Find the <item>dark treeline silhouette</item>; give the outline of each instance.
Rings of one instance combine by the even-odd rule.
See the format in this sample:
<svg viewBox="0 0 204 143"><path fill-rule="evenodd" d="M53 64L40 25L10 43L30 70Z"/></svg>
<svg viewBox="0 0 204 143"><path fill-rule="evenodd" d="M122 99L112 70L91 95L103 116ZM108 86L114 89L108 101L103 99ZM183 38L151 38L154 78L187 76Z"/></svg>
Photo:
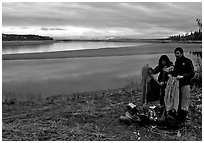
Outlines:
<svg viewBox="0 0 204 143"><path fill-rule="evenodd" d="M198 31L192 32L192 30L190 34L186 33L185 35L177 35L171 36L167 39L174 41L202 41L202 24L201 19L197 18L196 21L198 27Z"/></svg>
<svg viewBox="0 0 204 143"><path fill-rule="evenodd" d="M196 32L191 32L189 35L188 33L184 35L177 35L171 36L168 38L169 40L178 41L190 41L188 40L195 41L201 41L202 39L202 31L194 31Z"/></svg>
<svg viewBox="0 0 204 143"><path fill-rule="evenodd" d="M52 40L54 39L48 36L31 35L24 35L10 34L2 34L2 41L30 41L45 40Z"/></svg>

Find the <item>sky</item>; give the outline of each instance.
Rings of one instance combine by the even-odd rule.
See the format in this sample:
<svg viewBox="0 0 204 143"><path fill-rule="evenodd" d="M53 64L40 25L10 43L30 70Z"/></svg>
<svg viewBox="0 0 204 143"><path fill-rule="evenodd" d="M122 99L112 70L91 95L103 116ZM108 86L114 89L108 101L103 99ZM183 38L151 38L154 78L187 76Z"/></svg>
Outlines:
<svg viewBox="0 0 204 143"><path fill-rule="evenodd" d="M184 34L193 31L198 30L196 19L198 18L202 20L202 2L126 2L55 2L2 2L2 33L7 34L33 34L45 36L50 36L54 38L72 38L77 37L86 38L95 37L93 38L110 37L118 37L147 38L165 38L173 35Z"/></svg>

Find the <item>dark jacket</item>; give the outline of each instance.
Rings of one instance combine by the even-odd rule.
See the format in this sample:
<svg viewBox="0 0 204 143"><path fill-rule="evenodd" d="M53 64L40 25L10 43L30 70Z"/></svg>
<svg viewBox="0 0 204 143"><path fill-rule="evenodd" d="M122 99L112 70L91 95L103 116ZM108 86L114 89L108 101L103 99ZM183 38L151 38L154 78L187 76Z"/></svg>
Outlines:
<svg viewBox="0 0 204 143"><path fill-rule="evenodd" d="M193 78L195 74L193 65L191 60L189 59L184 56L182 56L182 57L176 60L174 69L173 76L175 76L175 77L179 75L184 76L183 78L179 80L179 85L181 86L190 85L191 81L192 77Z"/></svg>
<svg viewBox="0 0 204 143"><path fill-rule="evenodd" d="M153 71L153 74L155 74L159 73L158 80L160 82L164 82L165 84L168 80L169 79L168 74L167 72L163 71L162 67L156 66ZM169 67L173 65L173 63L171 62L169 62L166 67Z"/></svg>

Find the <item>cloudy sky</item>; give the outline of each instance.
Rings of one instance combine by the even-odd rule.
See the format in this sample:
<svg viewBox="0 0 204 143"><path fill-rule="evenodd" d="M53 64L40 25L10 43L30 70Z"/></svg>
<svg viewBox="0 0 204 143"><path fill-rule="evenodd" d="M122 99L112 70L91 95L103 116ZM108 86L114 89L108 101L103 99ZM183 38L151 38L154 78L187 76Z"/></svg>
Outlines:
<svg viewBox="0 0 204 143"><path fill-rule="evenodd" d="M2 32L6 34L35 34L47 36L68 38L80 36L93 37L116 36L127 36L139 38L154 38L167 37L176 34L182 34L193 31L198 30L198 27L195 20L199 17L202 21L202 2L181 2L179 3L175 2L171 3L163 2L147 2L143 3L139 2L131 2L127 3L123 2L72 2L57 3L49 2L29 2L25 3L19 2L2 2Z"/></svg>

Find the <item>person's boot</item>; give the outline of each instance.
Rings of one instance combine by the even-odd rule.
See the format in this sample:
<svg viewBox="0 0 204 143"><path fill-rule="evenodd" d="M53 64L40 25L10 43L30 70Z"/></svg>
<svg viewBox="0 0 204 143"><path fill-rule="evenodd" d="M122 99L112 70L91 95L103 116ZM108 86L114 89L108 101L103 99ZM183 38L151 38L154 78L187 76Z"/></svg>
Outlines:
<svg viewBox="0 0 204 143"><path fill-rule="evenodd" d="M177 119L181 124L185 124L188 113L189 112L181 109L178 111L178 115Z"/></svg>
<svg viewBox="0 0 204 143"><path fill-rule="evenodd" d="M161 117L156 119L155 122L155 126L156 124L158 128L161 129L166 129L167 126L166 117L164 116Z"/></svg>
<svg viewBox="0 0 204 143"><path fill-rule="evenodd" d="M168 124L171 129L172 126L172 129L177 129L181 128L185 126L186 119L188 114L188 111L187 111L180 109L176 112L170 112L168 118L169 116L168 121L169 123Z"/></svg>
<svg viewBox="0 0 204 143"><path fill-rule="evenodd" d="M176 111L168 111L165 116L161 117L163 118L158 118L156 122L157 127L160 129L171 129L175 130L180 128L180 123L181 122L177 121L177 115Z"/></svg>

